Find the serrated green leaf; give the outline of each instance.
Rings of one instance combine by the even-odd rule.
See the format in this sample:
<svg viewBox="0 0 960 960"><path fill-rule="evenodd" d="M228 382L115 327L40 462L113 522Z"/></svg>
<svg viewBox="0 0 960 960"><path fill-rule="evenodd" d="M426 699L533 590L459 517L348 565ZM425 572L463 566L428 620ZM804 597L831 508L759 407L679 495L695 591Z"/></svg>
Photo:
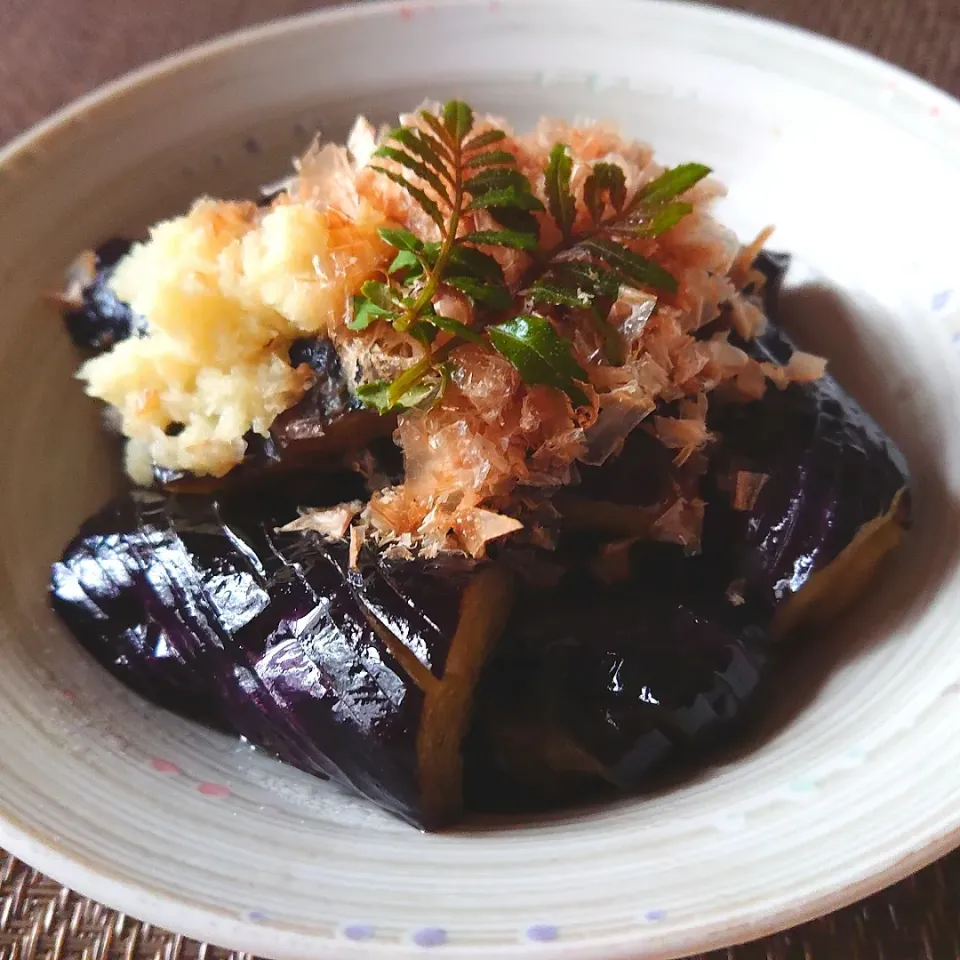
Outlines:
<svg viewBox="0 0 960 960"><path fill-rule="evenodd" d="M464 183L465 190L475 196L481 195L494 190L504 189L512 187L520 191L529 193L531 189L529 179L518 170L508 167L488 168Z"/></svg>
<svg viewBox="0 0 960 960"><path fill-rule="evenodd" d="M408 333L424 346L428 348L436 337L437 333L437 327L434 322L434 317L429 320L420 319L412 323L408 329Z"/></svg>
<svg viewBox="0 0 960 960"><path fill-rule="evenodd" d="M378 235L387 243L399 250L410 251L415 253L421 250L423 246L423 242L408 230L400 228L387 228L383 227L378 229Z"/></svg>
<svg viewBox="0 0 960 960"><path fill-rule="evenodd" d="M506 309L512 302L512 297L508 290L500 284L485 282L469 276L451 276L444 279L444 283L462 292L473 300L484 304L494 309Z"/></svg>
<svg viewBox="0 0 960 960"><path fill-rule="evenodd" d="M443 230L445 226L445 221L437 203L423 191L409 183L403 175L391 170L375 165L370 165L372 169L386 176L391 180L404 188L411 195L434 222Z"/></svg>
<svg viewBox="0 0 960 960"><path fill-rule="evenodd" d="M422 383L415 384L408 389L398 398L391 399L392 382L384 380L378 380L359 386L357 390L357 396L364 405L375 410L382 415L387 414L399 409L408 409L419 405L428 399L435 388L432 384Z"/></svg>
<svg viewBox="0 0 960 960"><path fill-rule="evenodd" d="M445 148L449 149L453 142L448 132L439 118L434 114L428 111L421 111L420 116L423 121L427 124L436 136L438 140Z"/></svg>
<svg viewBox="0 0 960 960"><path fill-rule="evenodd" d="M683 218L693 213L693 204L682 200L675 200L671 203L667 203L653 211L648 222L638 231L638 236L649 237L659 237L661 233L666 233L671 227L675 227Z"/></svg>
<svg viewBox="0 0 960 960"><path fill-rule="evenodd" d="M437 174L452 184L454 180L449 169L453 164L453 158L445 144L435 139L425 132L409 128L401 127L391 133L390 138L401 144L433 168Z"/></svg>
<svg viewBox="0 0 960 960"><path fill-rule="evenodd" d="M622 209L626 200L626 183L623 169L615 164L602 162L594 165L592 172L585 182L583 193L584 201L595 223L600 223L607 201L618 212Z"/></svg>
<svg viewBox="0 0 960 960"><path fill-rule="evenodd" d="M361 285L361 294L379 308L388 312L394 310L398 305L397 299L388 285L382 282L370 280L365 282Z"/></svg>
<svg viewBox="0 0 960 960"><path fill-rule="evenodd" d="M463 145L463 150L466 152L482 148L506 139L506 133L500 129L492 129L468 139Z"/></svg>
<svg viewBox="0 0 960 960"><path fill-rule="evenodd" d="M607 238L593 237L579 245L582 249L613 267L633 285L649 286L675 293L678 287L676 279L667 271L652 261Z"/></svg>
<svg viewBox="0 0 960 960"><path fill-rule="evenodd" d="M584 308L589 306L593 300L591 294L574 286L565 285L548 278L541 278L526 291L524 295L532 302L536 303L575 308Z"/></svg>
<svg viewBox="0 0 960 960"><path fill-rule="evenodd" d="M516 158L511 152L500 150L494 150L488 152L477 154L468 159L463 166L468 169L500 165L507 165L516 163Z"/></svg>
<svg viewBox="0 0 960 960"><path fill-rule="evenodd" d="M539 247L539 223L536 217L531 212L503 207L492 207L487 211L498 224L516 233L528 234L537 239L535 244Z"/></svg>
<svg viewBox="0 0 960 960"><path fill-rule="evenodd" d="M588 382L588 376L573 355L570 342L558 334L548 319L534 315L521 315L498 325L489 327L486 332L495 349L516 368L524 382L530 385L539 384L554 387L565 392L575 407L587 403L587 397L575 381Z"/></svg>
<svg viewBox="0 0 960 960"><path fill-rule="evenodd" d="M452 139L456 142L462 142L473 127L474 117L472 109L465 102L453 100L445 104L443 108L443 124Z"/></svg>
<svg viewBox="0 0 960 960"><path fill-rule="evenodd" d="M651 238L659 236L676 225L693 211L693 205L684 201L674 201L649 209L642 209L632 216L624 231L634 236Z"/></svg>
<svg viewBox="0 0 960 960"><path fill-rule="evenodd" d="M353 306L351 320L346 324L349 329L357 331L364 330L376 319L392 317L396 315L395 311L383 309L363 296L354 295L352 302Z"/></svg>
<svg viewBox="0 0 960 960"><path fill-rule="evenodd" d="M572 160L568 147L562 143L557 143L551 150L545 176L549 211L566 239L570 236L576 214L576 204L570 189L572 170Z"/></svg>
<svg viewBox="0 0 960 960"><path fill-rule="evenodd" d="M440 198L449 204L451 202L447 187L434 170L423 162L406 151L385 145L377 149L373 155L375 157L390 159L414 173L431 186Z"/></svg>
<svg viewBox="0 0 960 960"><path fill-rule="evenodd" d="M639 192L638 200L648 203L662 203L672 200L689 189L712 172L710 167L697 163L687 163L667 170L648 184Z"/></svg>
<svg viewBox="0 0 960 960"><path fill-rule="evenodd" d="M618 297L623 281L619 273L605 266L585 261L570 260L556 264L551 272L565 285L586 291L595 296Z"/></svg>
<svg viewBox="0 0 960 960"><path fill-rule="evenodd" d="M455 335L462 339L477 343L484 343L483 339L475 330L458 320L438 314L431 320L435 326L441 330Z"/></svg>
<svg viewBox="0 0 960 960"><path fill-rule="evenodd" d="M475 195L467 207L468 210L495 208L510 208L528 211L543 211L544 207L540 200L532 194L512 186L501 189L497 189Z"/></svg>
<svg viewBox="0 0 960 960"><path fill-rule="evenodd" d="M504 284L504 277L502 269L497 261L491 256L472 247L456 245L452 248L450 256L444 269L442 279L452 276L472 276L478 279L500 284Z"/></svg>
<svg viewBox="0 0 960 960"><path fill-rule="evenodd" d="M498 246L534 252L538 246L538 237L533 233L505 229L501 230L473 231L462 238L463 242L468 242L480 245Z"/></svg>
<svg viewBox="0 0 960 960"><path fill-rule="evenodd" d="M437 399L442 398L451 380L456 367L454 361L446 361L436 364L435 368L441 377L437 390Z"/></svg>
<svg viewBox="0 0 960 960"><path fill-rule="evenodd" d="M592 315L597 330L603 342L605 357L610 364L617 366L622 365L625 359L624 342L620 333L598 310L594 309Z"/></svg>
<svg viewBox="0 0 960 960"><path fill-rule="evenodd" d="M422 274L422 266L416 254L407 250L401 250L397 255L388 268L388 274L392 275L401 271L409 271L408 278Z"/></svg>

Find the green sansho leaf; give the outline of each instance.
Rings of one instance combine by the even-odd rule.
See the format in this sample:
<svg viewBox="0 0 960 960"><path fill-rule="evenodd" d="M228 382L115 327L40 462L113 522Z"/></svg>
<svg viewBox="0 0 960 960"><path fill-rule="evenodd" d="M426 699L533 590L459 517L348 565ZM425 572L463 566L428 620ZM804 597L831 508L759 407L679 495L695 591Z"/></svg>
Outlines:
<svg viewBox="0 0 960 960"><path fill-rule="evenodd" d="M505 230L481 231L474 231L464 236L462 241L480 245L491 245L533 252L538 248L538 240L535 234L527 232L503 229Z"/></svg>
<svg viewBox="0 0 960 960"><path fill-rule="evenodd" d="M599 311L594 310L592 314L595 325L603 341L605 357L611 365L622 365L625 360L624 340L618 329L612 325Z"/></svg>
<svg viewBox="0 0 960 960"><path fill-rule="evenodd" d="M550 273L568 287L573 287L586 293L593 297L600 296L616 299L619 295L623 280L621 275L606 265L586 261L573 260L557 263Z"/></svg>
<svg viewBox="0 0 960 960"><path fill-rule="evenodd" d="M377 165L371 164L370 168L387 177L399 185L404 187L434 222L443 230L445 221L437 203L421 189L411 184L402 174Z"/></svg>
<svg viewBox="0 0 960 960"><path fill-rule="evenodd" d="M483 338L474 330L460 321L438 314L432 318L432 323L439 329L457 336L464 340L466 340L476 343L484 343Z"/></svg>
<svg viewBox="0 0 960 960"><path fill-rule="evenodd" d="M450 101L443 107L443 124L452 139L461 142L471 130L474 122L474 115L472 109L465 103L461 101Z"/></svg>
<svg viewBox="0 0 960 960"><path fill-rule="evenodd" d="M514 155L507 151L499 150L495 150L471 156L465 163L466 168L474 168L516 163L516 159Z"/></svg>
<svg viewBox="0 0 960 960"><path fill-rule="evenodd" d="M464 151L471 151L488 146L506 139L506 134L503 130L497 129L492 129L469 139L464 143L463 147Z"/></svg>
<svg viewBox="0 0 960 960"><path fill-rule="evenodd" d="M451 202L446 185L432 168L422 161L403 150L384 145L377 149L374 154L375 157L390 159L411 171L429 184L443 201L448 204Z"/></svg>
<svg viewBox="0 0 960 960"><path fill-rule="evenodd" d="M391 311L380 308L376 304L362 296L354 296L352 316L347 325L349 329L357 331L364 330L376 319L393 315Z"/></svg>
<svg viewBox="0 0 960 960"><path fill-rule="evenodd" d="M473 134L475 116L466 102L451 100L436 113L423 109L416 123L393 130L374 154L390 165L371 167L400 186L437 226L440 239L428 241L396 226L380 228L379 236L397 251L387 272L390 282L368 281L354 299L350 327L360 331L378 319L408 333L423 346L422 355L394 381L365 384L358 392L364 404L385 413L422 405L441 394L451 374L450 357L458 345L468 342L487 344L512 362L526 383L547 385L565 391L575 405L587 401L581 385L587 378L569 343L538 310L578 310L597 327L610 362L622 362L622 339L605 319L609 305L625 286L676 292L677 282L668 271L626 246L627 238L659 236L693 211L690 204L678 198L711 171L702 164L684 164L666 171L640 191L628 206L625 171L615 163L595 162L584 183L583 200L593 225L575 236L578 198L572 192L573 157L567 144L555 143L544 171L547 207L534 193L529 179L517 168L517 156L505 147L506 131L493 129ZM520 295L532 311L513 318L509 312L517 297L507 286L502 266L486 248L522 250L533 255L532 277ZM432 303L443 284L468 296L480 314L477 329L436 313ZM539 256L539 214L548 210L564 236L563 248L546 264ZM486 211L498 228L464 229L464 219L470 211ZM440 331L448 336L436 343Z"/></svg>
<svg viewBox="0 0 960 960"><path fill-rule="evenodd" d="M429 320L418 320L413 322L407 331L417 340L426 347L429 348L437 334L437 326L434 321L433 317Z"/></svg>
<svg viewBox="0 0 960 960"><path fill-rule="evenodd" d="M648 184L639 192L638 199L646 203L663 203L674 199L689 189L712 172L711 168L699 163L687 163L667 170Z"/></svg>
<svg viewBox="0 0 960 960"><path fill-rule="evenodd" d="M518 170L507 167L499 167L484 170L466 182L464 186L467 191L475 196L484 194L490 191L514 187L523 192L530 192L531 188L528 178Z"/></svg>
<svg viewBox="0 0 960 960"><path fill-rule="evenodd" d="M542 211L544 207L540 200L532 194L512 186L475 195L466 208L472 210L491 208L513 208L528 211Z"/></svg>
<svg viewBox="0 0 960 960"><path fill-rule="evenodd" d="M585 308L591 305L592 299L590 293L580 289L575 285L562 284L548 277L539 280L524 293L531 302L546 305L564 306L572 308Z"/></svg>
<svg viewBox="0 0 960 960"><path fill-rule="evenodd" d="M510 306L512 299L510 292L503 286L466 276L454 276L445 278L444 283L464 293L474 301L484 304L494 309L503 310Z"/></svg>
<svg viewBox="0 0 960 960"><path fill-rule="evenodd" d="M522 315L487 329L487 335L496 350L516 368L525 383L550 386L564 391L576 407L586 403L587 397L576 381L587 382L588 376L573 356L571 343L558 334L548 319L532 315Z"/></svg>
<svg viewBox="0 0 960 960"><path fill-rule="evenodd" d="M396 300L392 291L387 284L377 281L370 280L363 283L361 287L361 294L375 306L385 312L392 311L399 305Z"/></svg>
<svg viewBox="0 0 960 960"><path fill-rule="evenodd" d="M391 400L390 394L392 385L390 381L380 380L360 385L357 390L357 396L364 405L377 411L381 415L418 406L426 401L436 389L434 385L427 383L418 383L409 388L397 399Z"/></svg>
<svg viewBox="0 0 960 960"><path fill-rule="evenodd" d="M422 131L410 128L400 127L390 133L387 139L396 141L421 158L442 178L452 185L453 181L449 168L452 158L444 145L435 141Z"/></svg>
<svg viewBox="0 0 960 960"><path fill-rule="evenodd" d="M422 271L422 266L417 255L410 251L406 250L401 250L397 255L390 265L387 272L391 275L403 271L414 271L418 276Z"/></svg>
<svg viewBox="0 0 960 960"><path fill-rule="evenodd" d="M576 215L576 203L570 189L572 170L572 159L568 148L565 144L557 143L551 150L545 177L549 211L563 233L564 238L569 238Z"/></svg>
<svg viewBox="0 0 960 960"><path fill-rule="evenodd" d="M607 238L593 237L583 242L581 246L583 250L597 257L615 269L633 286L648 286L674 293L678 287L676 279L667 271L654 262Z"/></svg>
<svg viewBox="0 0 960 960"><path fill-rule="evenodd" d="M626 200L626 180L622 168L612 163L601 162L594 165L592 172L585 182L583 194L585 203L595 223L600 223L605 207L608 202L618 213L622 210Z"/></svg>
<svg viewBox="0 0 960 960"><path fill-rule="evenodd" d="M677 225L680 221L693 212L693 205L684 201L673 201L654 208L642 218L632 232L635 236L646 237L656 237Z"/></svg>
<svg viewBox="0 0 960 960"><path fill-rule="evenodd" d="M534 214L528 211L505 207L490 207L487 212L502 226L517 233L526 233L533 237L537 246L539 246L539 224Z"/></svg>
<svg viewBox="0 0 960 960"><path fill-rule="evenodd" d="M452 251L443 274L445 282L449 276L470 276L503 286L504 282L504 277L502 269L496 259L474 247L457 245Z"/></svg>
<svg viewBox="0 0 960 960"><path fill-rule="evenodd" d="M387 243L403 251L418 252L423 249L424 243L410 231L402 228L379 228L377 232L380 237Z"/></svg>

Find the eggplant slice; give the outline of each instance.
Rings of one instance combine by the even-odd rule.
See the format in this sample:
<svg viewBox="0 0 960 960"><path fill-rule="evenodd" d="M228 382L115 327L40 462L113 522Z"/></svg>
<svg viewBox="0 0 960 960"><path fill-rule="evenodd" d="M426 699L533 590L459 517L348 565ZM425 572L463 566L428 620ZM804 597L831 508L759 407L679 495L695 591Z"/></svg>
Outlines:
<svg viewBox="0 0 960 960"><path fill-rule="evenodd" d="M64 322L73 343L82 350L97 353L108 351L114 344L137 334L142 326L142 321L129 306L115 295L109 285L116 265L130 250L133 241L123 238L114 238L107 241L91 253L78 260L75 269L83 271L87 276L74 278L77 289L68 290L68 297L64 302Z"/></svg>
<svg viewBox="0 0 960 960"><path fill-rule="evenodd" d="M484 662L510 613L511 584L497 566L447 554L434 560L392 561L371 554L351 569L346 544L329 542L312 533L278 533L275 527L296 515L289 507L137 492L116 502L86 524L52 570L52 605L89 652L121 680L167 709L241 736L307 772L339 781L410 822L430 830L454 822L462 815L462 739L470 719L473 694Z"/></svg>
<svg viewBox="0 0 960 960"><path fill-rule="evenodd" d="M277 477L301 471L341 470L377 441L389 438L396 426L396 416L382 416L364 407L349 387L335 348L328 338L311 338L294 341L289 350L289 362L296 367L306 364L313 372L313 383L299 402L276 418L266 438L251 433L245 438L247 450L245 460L223 478L199 477L186 473L155 468L154 475L158 484L171 492L192 493L251 490L275 481ZM390 460L385 443L373 449ZM391 462L387 473L396 475L398 467ZM396 460L400 453L394 449Z"/></svg>
<svg viewBox="0 0 960 960"><path fill-rule="evenodd" d="M706 476L690 488L691 473L671 466L672 453L641 427L629 436L620 455L598 468L583 468L581 486L561 493L556 499L566 529L607 539L643 537L671 493L701 497L706 503L700 558L684 558L682 549L655 552L659 562L651 565L649 546L639 542L630 551L633 576L723 590L734 604L746 604L759 623L773 622L773 634L781 638L803 627L821 625L836 617L867 590L880 564L902 539L910 521L909 471L904 457L879 426L831 375L780 390L771 384L762 399L747 403L726 401L711 395L708 426L720 439L706 451L710 461ZM775 324L780 285L789 259L780 255L762 255L758 264L767 281L758 294L771 321L763 334L749 343L731 334L731 341L759 360L786 364L796 347Z"/></svg>
<svg viewBox="0 0 960 960"><path fill-rule="evenodd" d="M783 391L771 386L761 401L744 404L712 404L708 425L721 435L704 498L708 503L704 534L705 550L713 549L721 562L727 544L733 544L732 588L736 594L775 615L774 634L783 637L804 626L821 625L834 618L867 590L881 562L900 542L910 522L909 472L905 458L875 421L829 373L809 384L792 384ZM797 347L772 322L757 340L737 344L759 359L786 363ZM775 314L787 257L766 255L757 262L768 278L763 293L765 308ZM732 491L739 475L756 478L761 485L756 497L738 505Z"/></svg>
<svg viewBox="0 0 960 960"><path fill-rule="evenodd" d="M519 605L481 688L471 749L482 777L474 773L471 787L479 805L496 807L523 797L530 805L564 801L603 785L626 791L645 785L666 763L696 756L734 733L754 709L766 687L773 663L764 629L736 621L725 608L722 595L683 598L636 585L619 591L587 586L561 600L554 596Z"/></svg>

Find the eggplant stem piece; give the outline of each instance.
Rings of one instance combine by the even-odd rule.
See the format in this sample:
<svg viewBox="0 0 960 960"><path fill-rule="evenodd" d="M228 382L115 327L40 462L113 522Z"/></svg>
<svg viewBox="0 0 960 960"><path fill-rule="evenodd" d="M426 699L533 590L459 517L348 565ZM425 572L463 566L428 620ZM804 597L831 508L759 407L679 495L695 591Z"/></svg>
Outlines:
<svg viewBox="0 0 960 960"><path fill-rule="evenodd" d="M424 822L429 826L449 823L458 817L462 808L463 759L461 749L473 706L474 693L487 657L505 627L513 601L512 584L504 571L495 566L490 566L477 574L465 591L461 600L457 629L452 640L441 683L426 691L417 744L418 765Z"/></svg>
<svg viewBox="0 0 960 960"><path fill-rule="evenodd" d="M814 573L800 591L792 596L777 612L772 629L774 639L781 639L800 628L810 626L822 626L837 617L865 592L881 563L901 542L909 521L910 497L908 488L901 488L895 495L887 512L865 523L857 532L854 538L828 566Z"/></svg>

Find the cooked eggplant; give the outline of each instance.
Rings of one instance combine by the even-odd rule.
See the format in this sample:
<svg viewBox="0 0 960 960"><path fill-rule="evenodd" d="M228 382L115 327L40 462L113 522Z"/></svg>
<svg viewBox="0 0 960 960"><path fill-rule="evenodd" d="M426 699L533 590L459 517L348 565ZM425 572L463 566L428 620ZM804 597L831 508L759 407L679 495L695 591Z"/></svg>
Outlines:
<svg viewBox="0 0 960 960"><path fill-rule="evenodd" d="M519 606L482 686L472 745L485 781L475 775L474 789L486 805L514 798L565 800L579 789L594 789L603 782L620 790L643 785L666 761L694 755L733 732L754 707L766 685L772 663L764 630L752 624L737 623L721 597L681 597L643 586L614 591L584 585L578 595L553 596Z"/></svg>
<svg viewBox="0 0 960 960"><path fill-rule="evenodd" d="M769 389L762 401L746 404L712 404L708 423L722 437L711 468L704 542L713 549L722 544L732 544L734 592L776 614L774 633L784 636L800 626L827 623L865 591L882 560L899 544L910 520L909 470L905 459L881 428L829 373L814 382ZM753 342L738 344L758 359L786 363L796 348L788 336L773 323ZM766 309L775 312L787 257L766 255L758 263L767 277L763 293ZM754 489L739 503L735 487L745 476Z"/></svg>
<svg viewBox="0 0 960 960"><path fill-rule="evenodd" d="M734 604L747 604L761 623L775 617L773 632L781 637L805 625L822 624L835 617L866 589L881 562L900 542L910 517L909 473L906 462L889 437L829 373L810 383L792 384L782 391L771 384L762 400L744 403L711 398L708 426L720 439L707 450L711 464L699 490L681 487L690 479L671 467L671 453L640 427L629 436L621 454L600 468L585 468L582 484L557 498L566 526L609 538L643 537L670 491L700 496L706 503L702 540L703 556L696 560L658 551L660 562L651 565L643 544L630 548L634 572L682 583L724 588ZM772 321L762 335L748 342L731 333L731 340L758 360L787 364L796 347ZM760 295L766 310L775 317L787 257L764 254L757 263L766 279Z"/></svg>
<svg viewBox="0 0 960 960"><path fill-rule="evenodd" d="M133 241L122 238L112 238L79 260L74 268L77 273L64 299L64 322L73 343L84 350L99 353L108 350L116 343L136 334L141 322L129 305L119 299L110 288L110 281L116 265L129 251Z"/></svg>
<svg viewBox="0 0 960 960"><path fill-rule="evenodd" d="M382 416L364 407L349 388L337 352L328 338L312 338L295 341L288 352L292 366L308 365L314 375L313 383L298 403L278 416L266 438L251 433L246 436L247 452L244 461L223 478L203 477L157 468L154 473L157 483L172 492L191 493L211 493L224 489L236 490L255 487L274 480L279 475L299 471L340 470L358 457L376 440L388 438L396 426L396 416ZM391 458L389 445L382 444L372 449L381 461L380 466L392 474L397 473L398 452Z"/></svg>
<svg viewBox="0 0 960 960"><path fill-rule="evenodd" d="M54 607L85 647L120 679L167 708L237 734L306 771L347 784L381 806L420 826L434 828L453 821L462 813L461 740L469 722L473 693L486 657L503 626L510 608L510 584L498 566L448 554L433 560L393 561L377 556L363 556L357 570L349 567L347 546L309 533L278 533L275 527L294 515L289 506L136 492L110 506L84 526L52 571L51 594Z"/></svg>

